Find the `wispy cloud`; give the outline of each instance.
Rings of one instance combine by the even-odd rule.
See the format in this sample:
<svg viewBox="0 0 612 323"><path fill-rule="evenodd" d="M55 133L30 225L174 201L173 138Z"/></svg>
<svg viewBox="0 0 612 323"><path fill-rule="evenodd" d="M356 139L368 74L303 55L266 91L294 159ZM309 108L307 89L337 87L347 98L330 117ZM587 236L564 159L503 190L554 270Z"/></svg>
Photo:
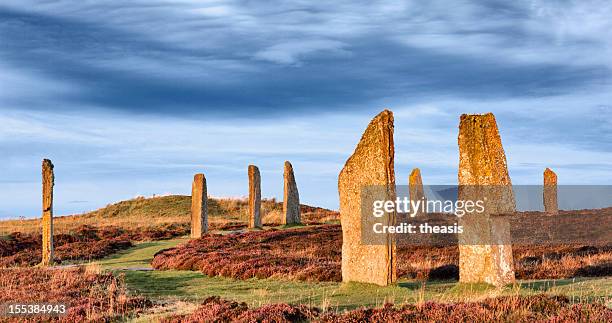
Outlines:
<svg viewBox="0 0 612 323"><path fill-rule="evenodd" d="M346 55L351 54L342 48L347 45L341 42L329 40L295 40L293 41L274 45L254 54L256 58L282 64L294 64L299 63L299 59L311 54L323 52L327 52L338 55Z"/></svg>
<svg viewBox="0 0 612 323"><path fill-rule="evenodd" d="M33 91L42 99L27 107L45 109L51 101L60 109L114 109L144 113L185 113L193 117L204 111L211 116L225 117L240 114L258 117L265 115L351 109L409 99L411 104L427 102L433 96L473 97L478 96L503 97L548 96L576 90L604 91L610 87L610 23L608 18L612 5L605 1L515 1L464 1L450 4L446 1L361 3L340 0L332 5L298 1L255 3L240 1L108 1L85 2L63 1L46 2L9 0L0 5L0 34L4 44L0 50L6 68L26 72L30 80L59 80L72 88L71 93Z"/></svg>

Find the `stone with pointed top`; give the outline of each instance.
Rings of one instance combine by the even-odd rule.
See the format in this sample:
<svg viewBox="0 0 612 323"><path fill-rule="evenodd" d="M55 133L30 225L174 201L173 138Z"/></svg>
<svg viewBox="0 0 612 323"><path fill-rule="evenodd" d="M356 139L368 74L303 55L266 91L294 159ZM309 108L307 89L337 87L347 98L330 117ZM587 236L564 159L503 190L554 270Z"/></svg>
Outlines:
<svg viewBox="0 0 612 323"><path fill-rule="evenodd" d="M474 212L465 215L458 221L463 228L463 233L459 235L460 265L460 282L469 283L478 283L483 282L499 286L515 282L509 222L507 218L492 215L511 213L515 211L515 201L507 166L506 159L495 118L491 112L483 115L461 115L458 140L460 157L459 170L459 200L476 202L480 200L484 202L484 211L480 213Z"/></svg>
<svg viewBox="0 0 612 323"><path fill-rule="evenodd" d="M557 177L556 173L549 168L546 168L543 174L544 185L543 190L543 200L545 212L553 215L558 214L558 206L557 183Z"/></svg>
<svg viewBox="0 0 612 323"><path fill-rule="evenodd" d="M259 170L257 166L253 165L248 165L249 189L249 219L248 228L261 228L262 226L260 210L261 210L261 179Z"/></svg>
<svg viewBox="0 0 612 323"><path fill-rule="evenodd" d="M282 224L297 224L301 223L300 212L299 195L297 185L295 180L294 173L292 165L289 161L285 161L284 166L284 188L283 211L283 215L281 220Z"/></svg>
<svg viewBox="0 0 612 323"><path fill-rule="evenodd" d="M43 210L42 215L42 265L47 266L53 264L54 247L53 242L53 198L54 176L54 166L50 159L44 159L42 163L42 206Z"/></svg>
<svg viewBox="0 0 612 323"><path fill-rule="evenodd" d="M384 110L372 120L363 134L352 156L348 159L339 175L338 184L342 231L342 281L347 282L351 281L377 284L383 286L391 284L396 281L396 246L395 239L388 233L382 237L383 244L364 244L361 238L363 229L368 230L367 226L361 221L372 216L361 209L369 203L363 203L364 189L373 186L377 188L377 199L395 200L394 150L393 135L394 126L392 111ZM382 220L387 224L392 226L395 222L396 212L384 214Z"/></svg>
<svg viewBox="0 0 612 323"><path fill-rule="evenodd" d="M208 230L207 198L207 192L206 179L204 174L195 174L192 185L191 216L191 238L197 239L202 237Z"/></svg>
<svg viewBox="0 0 612 323"><path fill-rule="evenodd" d="M427 213L426 209L426 205L427 201L425 196L421 173L419 168L414 168L411 173L409 177L409 190L410 200L415 202L410 203L412 208L412 204L413 205L417 206L415 211L412 212L416 215L414 216L419 216L423 215Z"/></svg>

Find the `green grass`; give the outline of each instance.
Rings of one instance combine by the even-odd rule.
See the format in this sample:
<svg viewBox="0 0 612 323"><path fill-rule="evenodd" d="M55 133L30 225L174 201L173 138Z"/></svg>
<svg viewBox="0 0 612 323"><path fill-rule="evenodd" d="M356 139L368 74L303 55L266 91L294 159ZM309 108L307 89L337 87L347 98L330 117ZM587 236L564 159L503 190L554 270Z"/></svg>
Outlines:
<svg viewBox="0 0 612 323"><path fill-rule="evenodd" d="M95 262L93 263L100 265L102 269L111 270L123 269L144 268L151 268L151 262L155 253L161 250L171 248L181 243L188 241L188 238L181 238L179 239L165 240L140 243L129 249L121 251L111 256Z"/></svg>
<svg viewBox="0 0 612 323"><path fill-rule="evenodd" d="M457 282L428 282L424 284L412 281L403 281L393 286L383 287L367 284L352 283L346 284L329 282L317 283L263 279L236 280L222 277L207 277L198 272L186 271L123 271L126 282L131 291L158 300L200 301L209 296L216 296L246 303L256 307L269 303L285 302L295 304L303 304L325 308L350 309L362 306L373 307L380 306L386 302L401 303L418 303L432 300L446 302L478 300L482 298L509 295L529 295L543 293L567 295L577 302L609 298L609 292L612 288L610 279L591 279L524 282L514 287L510 286L504 289L487 288L477 287L472 290L464 289L462 293L457 293ZM549 288L539 288L547 284Z"/></svg>

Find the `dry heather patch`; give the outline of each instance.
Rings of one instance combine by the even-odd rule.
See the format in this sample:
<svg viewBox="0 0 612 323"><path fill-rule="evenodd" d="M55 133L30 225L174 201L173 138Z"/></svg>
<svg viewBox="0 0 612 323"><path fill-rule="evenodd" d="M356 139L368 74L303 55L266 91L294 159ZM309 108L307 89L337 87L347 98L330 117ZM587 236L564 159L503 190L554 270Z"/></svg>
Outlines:
<svg viewBox="0 0 612 323"><path fill-rule="evenodd" d="M152 263L154 268L163 269L199 270L210 276L218 275L242 279L253 278L281 277L294 278L299 280L328 281L340 281L340 272L339 268L341 253L341 240L338 244L339 226L313 226L288 230L270 230L222 235L207 235L200 239L192 240L181 246L163 251L157 254Z"/></svg>
<svg viewBox="0 0 612 323"><path fill-rule="evenodd" d="M342 313L325 311L315 308L302 305L274 304L265 305L251 310L245 303L239 303L214 297L206 299L198 309L189 315L176 315L166 318L161 322L170 323L178 323L212 321L225 322L287 322L302 321L325 322L483 322L603 322L610 322L612 318L612 310L601 304L573 304L567 297L557 296L536 295L523 297L513 296L487 299L477 302L464 302L449 304L430 302L418 305L407 304L397 308L391 304L386 304L380 308L363 308Z"/></svg>
<svg viewBox="0 0 612 323"><path fill-rule="evenodd" d="M54 216L54 234L69 233L84 225L117 227L127 230L135 228L148 228L152 230L169 225L189 225L190 219L191 196L186 196L173 195L148 198L141 197L108 205L101 209L80 215L62 216ZM247 199L217 198L209 198L208 203L209 226L210 230L235 230L245 228L248 217L248 203ZM15 232L37 234L40 230L40 219L14 220L0 221L0 237ZM339 220L338 212L305 205L301 205L301 210L303 223L308 224L322 223ZM280 224L280 218L273 216L277 211L282 213L282 203L272 199L263 199L262 204L262 214L265 218L268 212L273 213L269 217L269 222L263 224L271 225Z"/></svg>
<svg viewBox="0 0 612 323"><path fill-rule="evenodd" d="M160 240L185 235L188 231L188 225L165 225L157 228L148 228L127 230L116 227L104 227L100 228L89 226L82 226L67 234L59 234L54 236L55 252L55 263L70 260L86 260L99 259L132 246L132 241ZM42 243L41 235L13 233L4 239L0 240L0 267L29 266L40 263Z"/></svg>
<svg viewBox="0 0 612 323"><path fill-rule="evenodd" d="M172 223L184 207L189 207L190 197L168 196L148 199L143 198L114 204L104 209L80 216L62 217L55 220L55 261L100 259L117 251L132 246L131 241L144 241L168 239L189 234L189 215L182 216L180 221ZM14 232L0 238L0 267L32 265L40 263L42 243L39 226L33 231L27 226L39 223L39 221L25 221L15 228L25 229L24 232ZM246 201L234 199L212 200L209 205L216 216L209 225L210 230L229 231L246 229L246 223L231 214L238 214L247 209ZM306 215L306 222L310 224L333 217L336 212L307 206L301 206ZM282 204L272 200L264 200L263 205L267 213L275 214L282 208ZM156 222L158 216L169 222ZM0 222L0 226L9 222ZM160 206L161 210L153 209ZM82 223L92 223L92 225Z"/></svg>
<svg viewBox="0 0 612 323"><path fill-rule="evenodd" d="M514 254L519 257L515 261L515 272L518 277L526 277L532 279L567 278L572 277L595 277L612 276L612 246L585 246L563 245L561 246L543 246L535 247L517 246Z"/></svg>
<svg viewBox="0 0 612 323"><path fill-rule="evenodd" d="M322 225L284 230L270 230L219 235L211 234L176 247L162 251L155 255L152 265L157 269L171 269L200 271L210 276L221 276L239 279L277 277L307 281L341 281L341 250L342 240L340 225ZM519 246L513 249L517 279L556 279L583 276L612 276L612 247L564 246L536 247L531 248ZM412 279L431 280L458 279L458 246L437 247L408 246L398 249L398 276Z"/></svg>
<svg viewBox="0 0 612 323"><path fill-rule="evenodd" d="M81 267L66 269L44 269L38 268L0 269L0 304L9 303L61 303L67 305L67 315L53 318L40 316L25 318L15 318L1 317L0 322L31 322L48 321L71 322L102 322L115 321L119 319L139 312L143 309L152 305L149 301L139 297L128 296L125 289L125 285L121 277L117 278L110 273L102 274Z"/></svg>

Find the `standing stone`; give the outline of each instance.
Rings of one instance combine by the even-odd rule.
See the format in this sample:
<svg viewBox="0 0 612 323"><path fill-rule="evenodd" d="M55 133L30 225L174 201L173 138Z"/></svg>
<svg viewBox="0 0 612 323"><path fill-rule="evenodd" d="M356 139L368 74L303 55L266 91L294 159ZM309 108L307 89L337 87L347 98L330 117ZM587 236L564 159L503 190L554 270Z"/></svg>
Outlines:
<svg viewBox="0 0 612 323"><path fill-rule="evenodd" d="M552 215L558 214L558 207L557 184L557 177L556 173L549 168L546 168L543 174L544 181L543 194L544 211Z"/></svg>
<svg viewBox="0 0 612 323"><path fill-rule="evenodd" d="M46 266L53 264L53 255L54 251L53 244L53 204L54 166L49 159L44 159L42 163L42 206L43 210L42 217L42 260L41 265Z"/></svg>
<svg viewBox="0 0 612 323"><path fill-rule="evenodd" d="M294 175L293 169L291 164L289 161L285 161L284 166L284 190L283 211L282 224L297 224L301 223L300 214L299 194Z"/></svg>
<svg viewBox="0 0 612 323"><path fill-rule="evenodd" d="M202 237L208 230L207 201L207 194L206 179L204 174L195 174L192 185L191 216L191 238L197 239Z"/></svg>
<svg viewBox="0 0 612 323"><path fill-rule="evenodd" d="M483 115L462 115L460 121L458 142L460 155L459 172L459 192L458 199L465 201L484 201L484 212L480 213L475 212L464 215L459 221L463 228L463 234L459 234L460 266L460 282L471 283L485 282L497 286L501 286L514 282L514 275L510 229L507 218L492 215L515 212L515 201L510 178L508 172L506 159L495 118L491 112Z"/></svg>
<svg viewBox="0 0 612 323"><path fill-rule="evenodd" d="M371 230L365 222L371 217L371 212L368 216L368 201L362 204L363 198L368 199L367 188L374 187L378 189L377 199L395 200L396 196L395 188L393 132L394 128L392 111L384 110L372 120L363 134L352 156L348 159L339 175L338 184L342 231L342 279L344 283L349 281L371 283L386 286L396 281L396 244L393 236L387 233L382 238L383 243L371 244L363 244L362 237L364 230ZM396 212L386 213L382 219L386 225L394 225ZM362 207L366 208L362 215Z"/></svg>
<svg viewBox="0 0 612 323"><path fill-rule="evenodd" d="M414 168L409 177L409 188L410 200L416 205L417 201L421 201L417 210L416 211L416 216L422 215L426 213L426 203L427 203L424 191L420 170L419 168ZM413 205L411 202L411 207Z"/></svg>
<svg viewBox="0 0 612 323"><path fill-rule="evenodd" d="M253 165L248 165L249 189L249 221L248 228L262 228L260 209L261 209L261 180L260 173L258 167Z"/></svg>

